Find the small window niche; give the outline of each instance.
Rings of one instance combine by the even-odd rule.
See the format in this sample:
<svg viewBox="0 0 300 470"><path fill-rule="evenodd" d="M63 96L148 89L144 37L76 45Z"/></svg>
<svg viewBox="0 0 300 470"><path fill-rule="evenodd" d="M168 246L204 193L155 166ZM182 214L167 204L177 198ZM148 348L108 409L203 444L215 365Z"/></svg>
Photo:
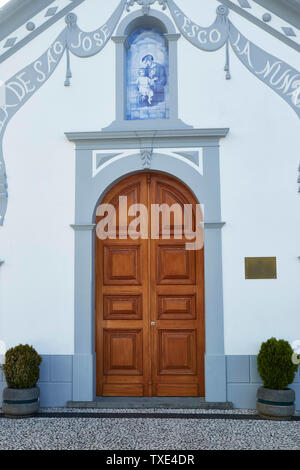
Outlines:
<svg viewBox="0 0 300 470"><path fill-rule="evenodd" d="M151 28L139 28L128 37L128 45L126 61L126 120L165 119L169 119L170 115L169 72L169 61L168 46L163 32L157 29Z"/></svg>
<svg viewBox="0 0 300 470"><path fill-rule="evenodd" d="M141 10L128 14L119 25L116 35L112 38L116 45L116 120L104 130L112 131L133 130L185 129L193 127L182 122L178 116L177 43L180 37L176 30L174 25L170 18L158 10L150 9L149 15L144 15Z"/></svg>

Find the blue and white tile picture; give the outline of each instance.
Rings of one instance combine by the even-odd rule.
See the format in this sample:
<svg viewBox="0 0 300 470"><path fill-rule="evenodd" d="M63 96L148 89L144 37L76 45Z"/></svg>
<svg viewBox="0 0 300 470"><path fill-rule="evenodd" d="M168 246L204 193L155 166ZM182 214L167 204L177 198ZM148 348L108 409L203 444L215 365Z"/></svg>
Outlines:
<svg viewBox="0 0 300 470"><path fill-rule="evenodd" d="M169 82L168 77L169 71L168 50L164 36L161 32L153 29L141 29L136 31L128 38L129 46L127 53L127 96L126 119L131 120L160 119L169 119Z"/></svg>

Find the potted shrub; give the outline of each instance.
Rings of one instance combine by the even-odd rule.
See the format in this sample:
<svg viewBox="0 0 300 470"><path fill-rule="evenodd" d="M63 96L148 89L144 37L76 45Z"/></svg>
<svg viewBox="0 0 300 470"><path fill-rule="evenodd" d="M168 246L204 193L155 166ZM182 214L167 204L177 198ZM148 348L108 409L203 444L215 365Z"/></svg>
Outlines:
<svg viewBox="0 0 300 470"><path fill-rule="evenodd" d="M20 345L8 350L5 355L5 362L2 367L8 387L3 390L3 400L2 409L6 417L22 417L35 414L39 408L39 389L36 385L39 379L39 367L42 359L33 347L28 345Z"/></svg>
<svg viewBox="0 0 300 470"><path fill-rule="evenodd" d="M262 344L257 359L258 370L263 382L263 386L258 389L256 405L258 413L263 417L277 419L288 419L294 415L295 409L294 400L295 402L295 392L287 386L293 382L298 366L292 362L293 349L287 341L271 338Z"/></svg>

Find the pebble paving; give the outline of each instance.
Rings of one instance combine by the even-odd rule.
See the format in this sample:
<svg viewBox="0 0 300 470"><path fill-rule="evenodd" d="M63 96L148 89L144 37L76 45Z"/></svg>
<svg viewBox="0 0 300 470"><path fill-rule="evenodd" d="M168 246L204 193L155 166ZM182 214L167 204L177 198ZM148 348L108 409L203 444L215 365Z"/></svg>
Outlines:
<svg viewBox="0 0 300 470"><path fill-rule="evenodd" d="M118 418L118 413L131 413L135 412L163 414L174 413L175 410L150 409L144 410L105 410L93 409L85 410L58 408L52 409L40 409L41 413L57 412L70 413L70 417L53 418L45 417L21 419L0 418L0 450L236 450L300 450L300 421L276 421L240 419L213 419L214 410L176 410L176 413L193 413L210 414L209 420L201 415L201 419L173 419L166 416L146 419L140 418ZM71 417L73 412L114 413L117 417L107 418L79 418ZM217 410L218 414L234 414L243 415L255 414L255 410Z"/></svg>

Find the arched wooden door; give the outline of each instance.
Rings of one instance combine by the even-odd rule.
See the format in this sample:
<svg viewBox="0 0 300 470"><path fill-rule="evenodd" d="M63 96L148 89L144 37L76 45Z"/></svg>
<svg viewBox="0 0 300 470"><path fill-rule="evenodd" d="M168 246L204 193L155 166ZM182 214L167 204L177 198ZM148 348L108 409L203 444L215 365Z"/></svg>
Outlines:
<svg viewBox="0 0 300 470"><path fill-rule="evenodd" d="M143 204L148 208L149 220L149 236L151 232L151 204L193 204L193 213L197 201L188 188L174 178L163 174L143 172L129 177L121 181L110 190L102 202L111 204L117 209L116 228L116 239L100 240L96 235L96 353L97 375L97 396L204 396L204 350L205 338L204 315L204 268L203 249L189 252L185 247L186 239L174 239L174 217L171 217L170 227L171 239L163 239L161 225L158 239L147 238L143 239L125 239L126 220L128 224L134 217L118 220L119 196L127 196L128 207L133 204ZM97 217L98 224L102 217Z"/></svg>

